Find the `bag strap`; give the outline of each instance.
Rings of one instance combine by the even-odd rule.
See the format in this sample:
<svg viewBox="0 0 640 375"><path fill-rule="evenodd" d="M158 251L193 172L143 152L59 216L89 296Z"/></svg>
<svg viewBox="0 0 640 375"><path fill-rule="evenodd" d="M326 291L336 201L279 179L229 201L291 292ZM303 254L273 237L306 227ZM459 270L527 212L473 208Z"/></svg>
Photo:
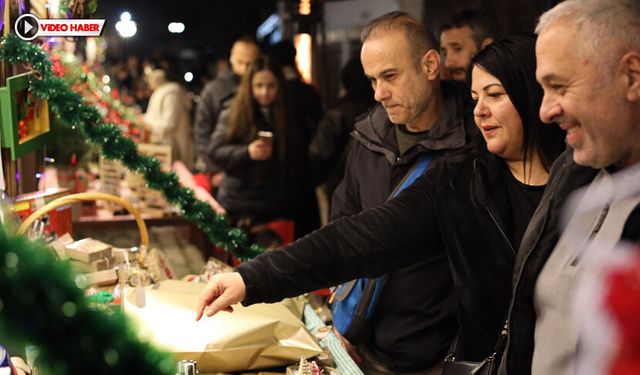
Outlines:
<svg viewBox="0 0 640 375"><path fill-rule="evenodd" d="M423 174L430 164L432 160L432 155L427 152L419 155L417 159L409 170L400 181L391 193L387 199L387 201L395 197L401 193L404 189L408 187L419 177Z"/></svg>
<svg viewBox="0 0 640 375"><path fill-rule="evenodd" d="M403 190L410 185L419 177L423 174L430 164L432 160L432 155L427 152L420 154L409 170L405 174L390 194L386 201L388 201L395 197ZM386 274L377 278L368 280L378 280L384 284L388 276L387 274ZM329 300L330 305L336 297L336 293L335 289ZM369 282L368 285L373 283ZM373 285L369 286L373 288Z"/></svg>
<svg viewBox="0 0 640 375"><path fill-rule="evenodd" d="M418 156L412 166L405 174L390 194L386 201L388 201L397 196L406 188L412 185L426 170L430 164L432 160L432 155L428 152L424 152ZM384 284L389 276L386 274L374 280L379 280Z"/></svg>
<svg viewBox="0 0 640 375"><path fill-rule="evenodd" d="M486 358L491 359L496 356L501 355L504 350L508 335L508 320L505 319L503 327L494 347L494 352ZM449 352L445 358L445 362L455 361L456 359L455 355L459 344L459 336L457 334L449 350Z"/></svg>

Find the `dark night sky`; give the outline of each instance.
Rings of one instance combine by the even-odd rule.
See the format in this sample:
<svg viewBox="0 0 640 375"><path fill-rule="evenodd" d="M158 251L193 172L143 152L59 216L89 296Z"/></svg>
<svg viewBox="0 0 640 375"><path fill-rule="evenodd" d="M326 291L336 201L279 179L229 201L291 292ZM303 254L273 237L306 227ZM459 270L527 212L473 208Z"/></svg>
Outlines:
<svg viewBox="0 0 640 375"><path fill-rule="evenodd" d="M216 57L226 55L234 39L245 34L254 34L257 26L275 11L276 0L107 0L98 2L98 13L95 17L106 18L105 36L116 35L115 24L119 19L121 13L126 10L132 14L132 19L137 22L138 32L133 38L126 40L125 51L118 50L119 37L113 44L110 53L119 56L133 53L143 56L147 56L154 52L162 50L175 53L184 48L190 48L199 53ZM183 22L187 28L183 34L170 34L166 26L173 21Z"/></svg>

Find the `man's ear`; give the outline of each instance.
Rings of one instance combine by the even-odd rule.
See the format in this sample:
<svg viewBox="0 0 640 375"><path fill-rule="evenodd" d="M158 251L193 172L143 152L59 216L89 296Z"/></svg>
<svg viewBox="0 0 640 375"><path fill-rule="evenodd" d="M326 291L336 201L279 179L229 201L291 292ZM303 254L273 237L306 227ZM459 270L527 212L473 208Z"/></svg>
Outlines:
<svg viewBox="0 0 640 375"><path fill-rule="evenodd" d="M480 46L480 50L484 49L486 46L492 43L493 43L494 39L490 37L486 37L482 42Z"/></svg>
<svg viewBox="0 0 640 375"><path fill-rule="evenodd" d="M434 80L439 76L441 63L440 57L440 53L434 49L430 49L424 54L422 58L421 65L423 71L427 76L428 80Z"/></svg>
<svg viewBox="0 0 640 375"><path fill-rule="evenodd" d="M626 80L627 100L632 102L636 102L640 101L640 53L636 52L630 52L621 57L621 62L623 71L622 72L625 79Z"/></svg>

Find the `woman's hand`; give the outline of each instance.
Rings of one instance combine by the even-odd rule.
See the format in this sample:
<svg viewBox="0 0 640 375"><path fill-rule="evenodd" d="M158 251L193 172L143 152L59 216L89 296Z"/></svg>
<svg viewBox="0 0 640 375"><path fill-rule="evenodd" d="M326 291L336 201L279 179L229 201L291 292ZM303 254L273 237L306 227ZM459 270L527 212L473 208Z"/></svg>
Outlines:
<svg viewBox="0 0 640 375"><path fill-rule="evenodd" d="M272 154L272 147L271 142L269 142L264 139L258 139L248 144L248 151L249 155L252 160L262 161L270 159Z"/></svg>
<svg viewBox="0 0 640 375"><path fill-rule="evenodd" d="M222 273L214 275L209 281L201 293L196 310L196 320L199 320L205 313L209 318L220 311L234 312L231 305L241 302L245 297L246 289L244 281L239 273L234 272L230 273Z"/></svg>

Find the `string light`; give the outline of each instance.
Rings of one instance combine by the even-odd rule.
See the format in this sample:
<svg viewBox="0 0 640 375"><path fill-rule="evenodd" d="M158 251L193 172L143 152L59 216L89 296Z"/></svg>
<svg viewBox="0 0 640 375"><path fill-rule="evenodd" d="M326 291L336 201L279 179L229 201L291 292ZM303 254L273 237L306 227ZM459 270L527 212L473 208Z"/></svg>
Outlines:
<svg viewBox="0 0 640 375"><path fill-rule="evenodd" d="M311 0L300 0L299 5L299 14L303 15L307 15L311 14Z"/></svg>

